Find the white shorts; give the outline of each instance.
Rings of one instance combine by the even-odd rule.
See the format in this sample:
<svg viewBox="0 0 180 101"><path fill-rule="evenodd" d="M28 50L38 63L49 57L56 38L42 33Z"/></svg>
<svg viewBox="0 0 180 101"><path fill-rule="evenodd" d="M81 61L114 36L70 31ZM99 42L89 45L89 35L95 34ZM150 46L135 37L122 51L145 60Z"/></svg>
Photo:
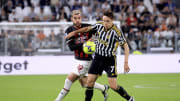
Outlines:
<svg viewBox="0 0 180 101"><path fill-rule="evenodd" d="M74 62L74 66L72 70L72 74L73 73L81 77L86 76L88 75L88 71L90 66L92 62L92 61L79 60L75 59Z"/></svg>

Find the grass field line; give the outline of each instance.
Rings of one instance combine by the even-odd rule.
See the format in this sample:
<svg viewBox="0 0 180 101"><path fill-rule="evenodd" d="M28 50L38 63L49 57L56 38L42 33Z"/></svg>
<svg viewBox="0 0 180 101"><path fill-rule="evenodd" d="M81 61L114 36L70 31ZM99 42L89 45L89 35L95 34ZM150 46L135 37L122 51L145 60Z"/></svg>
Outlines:
<svg viewBox="0 0 180 101"><path fill-rule="evenodd" d="M165 83L157 83L145 84L141 84L135 85L132 87L137 88L144 88L157 89L180 89L180 82L167 82Z"/></svg>

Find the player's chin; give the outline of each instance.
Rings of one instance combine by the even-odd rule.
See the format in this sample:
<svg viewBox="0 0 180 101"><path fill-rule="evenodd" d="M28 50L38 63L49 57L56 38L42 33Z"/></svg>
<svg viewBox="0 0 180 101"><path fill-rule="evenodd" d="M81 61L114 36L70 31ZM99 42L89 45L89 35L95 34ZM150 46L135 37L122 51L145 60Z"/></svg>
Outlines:
<svg viewBox="0 0 180 101"><path fill-rule="evenodd" d="M79 26L80 26L80 23L77 23L74 25Z"/></svg>

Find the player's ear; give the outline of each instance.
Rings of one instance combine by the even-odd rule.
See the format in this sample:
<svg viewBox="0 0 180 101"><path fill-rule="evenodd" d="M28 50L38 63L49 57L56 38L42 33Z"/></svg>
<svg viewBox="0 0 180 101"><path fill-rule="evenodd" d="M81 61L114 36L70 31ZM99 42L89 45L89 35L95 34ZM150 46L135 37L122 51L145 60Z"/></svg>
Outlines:
<svg viewBox="0 0 180 101"><path fill-rule="evenodd" d="M71 21L73 21L73 16L71 16Z"/></svg>

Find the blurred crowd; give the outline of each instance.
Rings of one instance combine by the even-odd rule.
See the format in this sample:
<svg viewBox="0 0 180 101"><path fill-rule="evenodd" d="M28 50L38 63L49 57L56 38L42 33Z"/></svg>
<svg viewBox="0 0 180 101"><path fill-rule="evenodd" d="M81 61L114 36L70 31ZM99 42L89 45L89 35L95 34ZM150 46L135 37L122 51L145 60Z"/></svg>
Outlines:
<svg viewBox="0 0 180 101"><path fill-rule="evenodd" d="M62 31L59 33L55 34L53 30L48 34L50 35L46 35L43 30L36 30L38 31L30 30L5 30L7 31L2 31L0 39L3 38L7 37L8 38L7 43L8 43L7 47L8 45L7 51L10 53L7 55L16 56L24 55L26 56L30 56L34 55L35 51L36 53L38 49L59 49L59 47L62 47L63 33L63 31ZM1 51L4 51L5 48L2 48L5 44L2 43L2 40L0 43Z"/></svg>
<svg viewBox="0 0 180 101"><path fill-rule="evenodd" d="M179 40L180 32L180 26L179 28L180 22L179 20L180 16L180 11L171 0L7 0L4 5L0 9L0 22L48 22L57 21L55 22L64 21L70 21L71 11L75 9L81 9L83 17L83 21L100 21L104 11L113 11L115 16L115 21L119 21L123 31L124 32L131 49L131 51L139 50L146 51L148 44L152 47L175 47L175 37L178 39L177 44L180 48L180 38ZM27 35L22 35L22 41L30 41L25 40ZM32 40L30 42L31 44L23 45L27 47L32 46ZM41 39L38 33L37 35L34 36L39 36L39 40L43 40L41 35ZM7 35L11 35L11 31L9 31ZM52 38L52 36L48 36L48 39ZM28 33L33 33L33 31L29 31ZM46 47L41 46L42 49ZM27 42L23 42L24 44ZM38 32L41 33L41 31Z"/></svg>

